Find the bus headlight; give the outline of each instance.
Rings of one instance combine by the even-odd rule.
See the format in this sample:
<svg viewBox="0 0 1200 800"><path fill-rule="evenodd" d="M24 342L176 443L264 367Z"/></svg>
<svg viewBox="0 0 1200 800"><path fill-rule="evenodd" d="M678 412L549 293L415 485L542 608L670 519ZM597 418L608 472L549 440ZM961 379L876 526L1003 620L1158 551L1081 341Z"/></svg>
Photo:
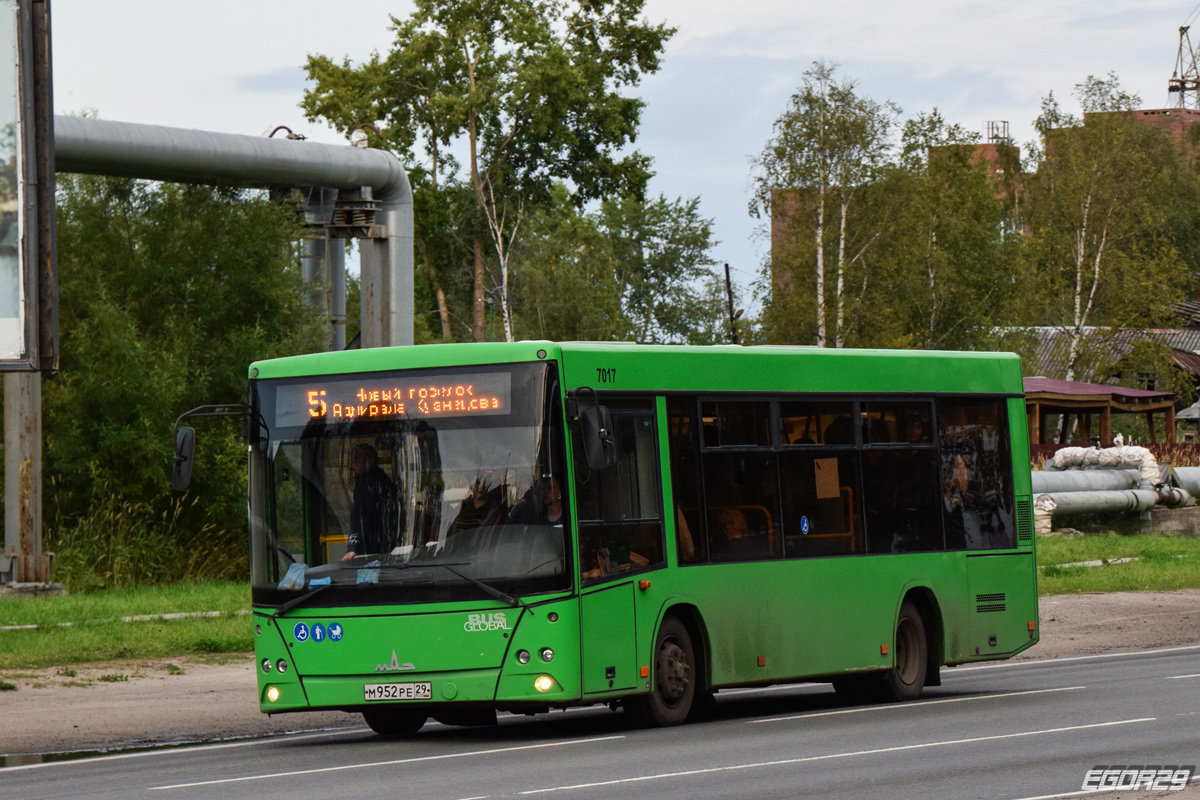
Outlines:
<svg viewBox="0 0 1200 800"><path fill-rule="evenodd" d="M519 650L516 655L516 658L520 664L524 665L529 663L530 659L530 653L526 650Z"/></svg>
<svg viewBox="0 0 1200 800"><path fill-rule="evenodd" d="M269 673L272 668L272 664L269 658L264 658L261 663L261 667L264 672Z"/></svg>
<svg viewBox="0 0 1200 800"><path fill-rule="evenodd" d="M288 668L287 662L283 659L279 659L276 664L277 671L282 674L287 672Z"/></svg>
<svg viewBox="0 0 1200 800"><path fill-rule="evenodd" d="M280 693L279 689L275 686L270 686L267 690L266 696L270 702L275 702L280 698Z"/></svg>
<svg viewBox="0 0 1200 800"><path fill-rule="evenodd" d="M554 681L550 676L544 675L540 675L534 682L534 686L537 691L542 692L550 691L553 687Z"/></svg>
<svg viewBox="0 0 1200 800"><path fill-rule="evenodd" d="M543 661L548 662L552 661L554 657L554 653L552 649L548 647L544 647L539 653L539 654Z"/></svg>

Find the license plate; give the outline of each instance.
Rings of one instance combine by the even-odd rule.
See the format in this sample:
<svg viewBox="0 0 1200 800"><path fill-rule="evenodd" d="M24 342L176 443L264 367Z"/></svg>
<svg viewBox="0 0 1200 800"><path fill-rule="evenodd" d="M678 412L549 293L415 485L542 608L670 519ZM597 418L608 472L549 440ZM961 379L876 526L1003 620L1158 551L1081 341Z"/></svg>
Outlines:
<svg viewBox="0 0 1200 800"><path fill-rule="evenodd" d="M432 699L431 682L418 682L416 683L400 683L370 684L364 685L364 701L425 700Z"/></svg>

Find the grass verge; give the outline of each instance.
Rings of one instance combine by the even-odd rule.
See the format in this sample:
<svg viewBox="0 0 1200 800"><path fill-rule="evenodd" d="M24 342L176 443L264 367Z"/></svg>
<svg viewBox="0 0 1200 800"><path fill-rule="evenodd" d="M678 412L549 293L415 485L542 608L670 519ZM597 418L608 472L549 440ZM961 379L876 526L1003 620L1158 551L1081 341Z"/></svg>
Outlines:
<svg viewBox="0 0 1200 800"><path fill-rule="evenodd" d="M71 595L0 599L0 626L37 625L37 629L0 631L0 670L33 669L127 658L164 658L192 654L243 652L253 650L251 617L236 615L250 608L249 587L244 582L186 584L132 589L119 589ZM205 612L218 611L220 616L124 622L120 618L182 612Z"/></svg>
<svg viewBox="0 0 1200 800"><path fill-rule="evenodd" d="M1037 558L1039 566L1039 593L1043 595L1125 591L1170 590L1200 588L1200 539L1192 539L1139 535L1091 535L1074 538L1062 536L1037 537ZM1124 563L1095 566L1062 566L1079 562L1127 558L1135 560Z"/></svg>

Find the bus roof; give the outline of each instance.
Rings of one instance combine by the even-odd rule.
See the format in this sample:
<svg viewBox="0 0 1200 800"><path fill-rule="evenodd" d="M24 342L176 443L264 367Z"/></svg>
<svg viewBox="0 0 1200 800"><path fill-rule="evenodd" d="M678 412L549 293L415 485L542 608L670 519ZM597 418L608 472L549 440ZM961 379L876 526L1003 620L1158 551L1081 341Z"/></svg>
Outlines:
<svg viewBox="0 0 1200 800"><path fill-rule="evenodd" d="M464 343L366 349L288 357L252 363L250 378L279 378L315 375L537 361L543 359L561 361L564 383L570 390L583 386L615 391L896 393L901 392L1022 394L1020 358L1011 353L904 350L867 350L782 346L733 346L642 345L633 343L524 341L512 343Z"/></svg>

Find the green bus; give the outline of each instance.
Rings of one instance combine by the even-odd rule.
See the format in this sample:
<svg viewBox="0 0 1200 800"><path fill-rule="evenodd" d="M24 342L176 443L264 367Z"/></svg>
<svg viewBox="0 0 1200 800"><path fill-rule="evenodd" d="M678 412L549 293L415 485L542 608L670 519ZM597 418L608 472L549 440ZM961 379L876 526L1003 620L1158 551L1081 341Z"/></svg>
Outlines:
<svg viewBox="0 0 1200 800"><path fill-rule="evenodd" d="M499 711L531 714L578 705L609 704L650 725L679 725L723 688L824 681L854 700L909 700L939 681L941 667L1011 657L1039 639L1028 448L1019 359L1011 354L844 350L785 347L701 347L587 343L520 342L436 345L317 354L257 362L250 368L249 501L253 611L261 710L271 713L337 709L361 713L372 730L391 737L413 734L431 717L449 724L491 724Z"/></svg>

